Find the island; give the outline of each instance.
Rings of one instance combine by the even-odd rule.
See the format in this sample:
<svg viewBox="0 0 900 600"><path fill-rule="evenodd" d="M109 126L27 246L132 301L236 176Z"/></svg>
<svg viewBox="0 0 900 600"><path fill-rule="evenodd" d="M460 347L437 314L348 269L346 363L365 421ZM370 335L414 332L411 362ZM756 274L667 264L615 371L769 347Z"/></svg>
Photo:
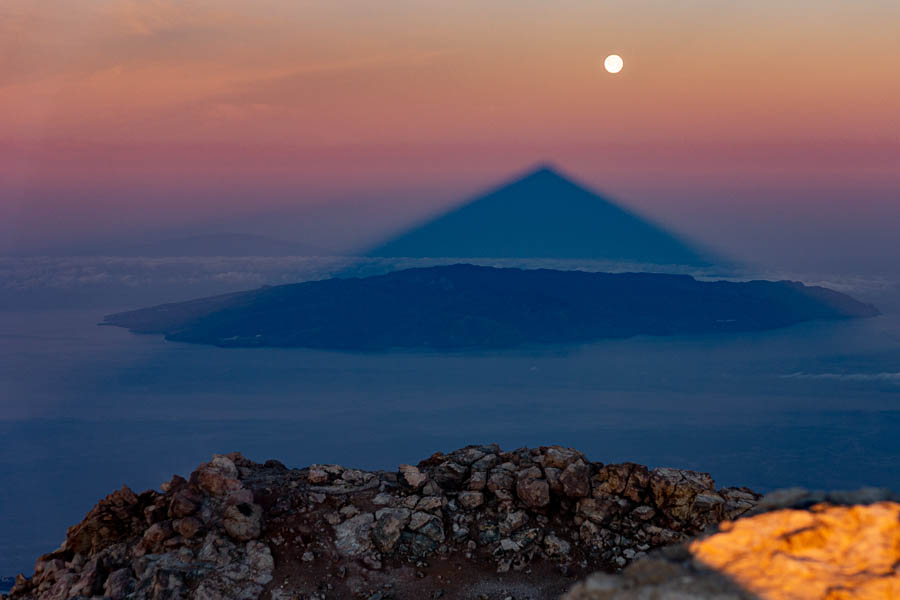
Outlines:
<svg viewBox="0 0 900 600"><path fill-rule="evenodd" d="M339 278L275 286L108 315L101 324L128 328L131 332L164 335L167 340L230 347L300 347L341 350L380 351L395 349L463 350L473 348L507 348L531 344L576 343L641 335L661 336L756 331L783 327L815 319L843 319L876 316L879 310L836 291L789 281L701 281L686 275L639 273L617 274L561 270L502 268L460 264L403 270L365 278Z"/></svg>

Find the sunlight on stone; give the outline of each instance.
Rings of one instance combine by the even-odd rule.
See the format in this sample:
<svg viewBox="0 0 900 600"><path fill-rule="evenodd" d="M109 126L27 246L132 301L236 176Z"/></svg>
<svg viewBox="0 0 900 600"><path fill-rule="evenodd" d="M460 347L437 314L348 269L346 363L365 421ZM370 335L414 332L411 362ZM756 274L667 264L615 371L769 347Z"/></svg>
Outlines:
<svg viewBox="0 0 900 600"><path fill-rule="evenodd" d="M900 503L882 502L873 505L847 507L818 505L809 510L783 510L722 524L723 531L706 539L693 542L689 548L697 559L729 576L744 588L766 599L879 599L900 597L900 574L896 568L900 555Z"/></svg>

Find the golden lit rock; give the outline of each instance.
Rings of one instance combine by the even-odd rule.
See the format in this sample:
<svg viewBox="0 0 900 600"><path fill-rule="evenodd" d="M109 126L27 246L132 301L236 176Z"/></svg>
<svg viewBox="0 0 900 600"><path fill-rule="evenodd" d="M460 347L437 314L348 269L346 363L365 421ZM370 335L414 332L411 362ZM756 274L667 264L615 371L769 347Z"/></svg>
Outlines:
<svg viewBox="0 0 900 600"><path fill-rule="evenodd" d="M718 534L691 543L688 548L697 560L727 576L744 589L765 599L877 599L900 598L900 503L880 502L872 505L842 506L817 505L808 510L781 510L723 524Z"/></svg>

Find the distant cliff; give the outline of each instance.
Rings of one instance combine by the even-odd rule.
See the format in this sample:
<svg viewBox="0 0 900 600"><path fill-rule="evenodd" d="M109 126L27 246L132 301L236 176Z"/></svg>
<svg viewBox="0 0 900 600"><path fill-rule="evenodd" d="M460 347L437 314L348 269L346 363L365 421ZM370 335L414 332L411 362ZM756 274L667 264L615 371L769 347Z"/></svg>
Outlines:
<svg viewBox="0 0 900 600"><path fill-rule="evenodd" d="M333 279L272 287L109 315L102 324L125 327L135 332L164 334L168 340L228 346L275 346L357 350L502 348L535 343L567 343L645 335L697 334L765 330L817 319L843 319L878 315L877 309L838 292L795 282L700 282L689 276L640 273L612 274L574 271L502 269L461 264L405 270L366 278Z"/></svg>

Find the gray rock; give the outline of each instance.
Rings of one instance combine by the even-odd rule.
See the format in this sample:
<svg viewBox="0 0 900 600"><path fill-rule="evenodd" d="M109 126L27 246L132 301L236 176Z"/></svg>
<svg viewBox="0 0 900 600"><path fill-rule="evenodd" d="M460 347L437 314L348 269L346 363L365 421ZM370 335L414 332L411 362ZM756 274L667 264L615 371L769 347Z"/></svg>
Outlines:
<svg viewBox="0 0 900 600"><path fill-rule="evenodd" d="M105 583L103 593L112 600L124 600L134 589L136 582L130 568L122 568L111 572Z"/></svg>
<svg viewBox="0 0 900 600"><path fill-rule="evenodd" d="M375 519L372 513L363 513L346 521L335 527L335 545L340 553L350 557L359 557L371 550L372 546L370 535Z"/></svg>
<svg viewBox="0 0 900 600"><path fill-rule="evenodd" d="M436 467L433 474L434 481L443 488L448 489L454 489L460 486L464 480L468 472L468 468L465 466L452 461L445 461Z"/></svg>
<svg viewBox="0 0 900 600"><path fill-rule="evenodd" d="M372 530L372 538L379 551L386 553L392 551L394 547L400 538L402 531L411 520L411 513L408 509L402 508L384 509L377 511L375 524Z"/></svg>
<svg viewBox="0 0 900 600"><path fill-rule="evenodd" d="M578 461L570 464L563 470L559 478L562 485L563 493L567 496L574 498L580 498L587 497L591 493L590 482L590 471L588 466L582 461Z"/></svg>
<svg viewBox="0 0 900 600"><path fill-rule="evenodd" d="M571 551L571 545L565 540L555 535L551 534L544 537L543 544L548 555L552 557L561 557L568 556Z"/></svg>
<svg viewBox="0 0 900 600"><path fill-rule="evenodd" d="M236 505L231 505L226 508L224 512L223 526L227 534L233 539L237 541L247 541L258 538L261 532L262 522L262 509L259 505L244 502Z"/></svg>
<svg viewBox="0 0 900 600"><path fill-rule="evenodd" d="M550 490L548 482L544 479L539 479L527 477L520 477L517 482L516 487L516 491L519 498L528 506L534 508L538 508L546 506L550 503Z"/></svg>
<svg viewBox="0 0 900 600"><path fill-rule="evenodd" d="M457 500L462 507L467 510L472 510L480 506L484 503L484 496L481 492L475 491L469 491L465 492L461 492L458 496Z"/></svg>

